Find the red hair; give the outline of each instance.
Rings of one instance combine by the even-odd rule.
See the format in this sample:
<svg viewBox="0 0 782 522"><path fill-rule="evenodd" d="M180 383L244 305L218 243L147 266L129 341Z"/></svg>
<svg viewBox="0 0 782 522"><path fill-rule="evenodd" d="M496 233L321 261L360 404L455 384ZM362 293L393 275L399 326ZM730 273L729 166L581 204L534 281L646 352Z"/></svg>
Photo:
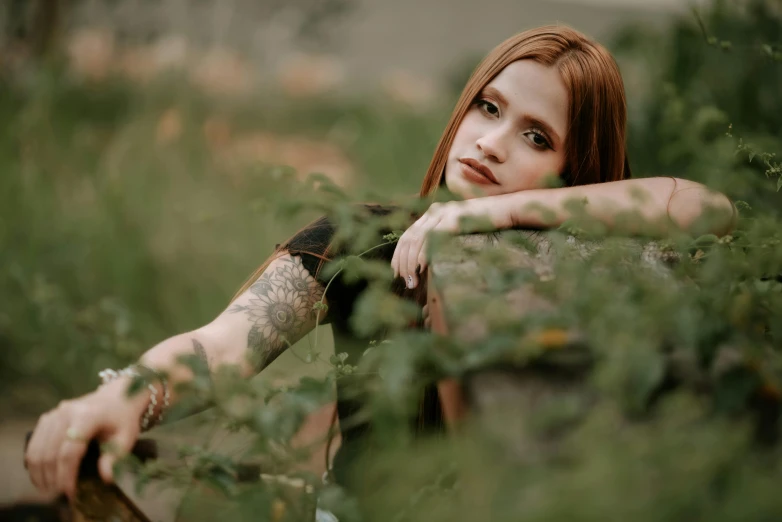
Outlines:
<svg viewBox="0 0 782 522"><path fill-rule="evenodd" d="M481 62L471 76L460 97L438 144L420 190L420 197L432 195L443 182L445 164L457 130L468 110L484 88L509 64L519 60L529 59L550 67L557 67L567 88L569 99L569 123L565 146L565 163L561 176L567 185L579 185L621 180L631 176L626 154L626 102L622 78L615 60L605 48L574 29L564 26L545 26L523 32L508 39L492 50Z"/></svg>
<svg viewBox="0 0 782 522"><path fill-rule="evenodd" d="M621 180L631 176L626 154L626 102L623 83L617 64L605 48L574 29L564 26L545 26L520 33L506 40L491 51L480 63L467 82L437 146L421 187L420 197L431 196L443 182L445 164L456 132L467 111L484 88L509 64L521 59L532 59L544 65L558 68L568 91L569 103L569 123L565 146L565 163L561 176L567 185L579 185ZM253 283L274 259L285 253L284 245L253 273L235 295L234 300ZM418 301L423 302L423 284L414 293ZM327 262L329 256L326 254L316 256Z"/></svg>

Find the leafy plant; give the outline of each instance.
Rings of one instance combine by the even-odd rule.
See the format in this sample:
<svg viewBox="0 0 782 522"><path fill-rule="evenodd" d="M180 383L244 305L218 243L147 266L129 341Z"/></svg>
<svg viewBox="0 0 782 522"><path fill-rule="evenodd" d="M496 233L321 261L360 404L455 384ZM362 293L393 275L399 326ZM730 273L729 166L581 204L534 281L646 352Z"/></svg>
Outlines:
<svg viewBox="0 0 782 522"><path fill-rule="evenodd" d="M731 236L672 237L663 242L596 235L588 224L577 220L545 236L551 247L546 274L518 268L517 259L534 251L535 241L516 231L498 234L501 248L469 248L434 238L433 256L459 255L485 270L462 283L472 285L451 312L481 318L489 325L479 343L407 328L419 310L389 290L390 268L371 256L373 249L395 242L412 205L383 218L367 219L356 211L355 200L398 201L415 189L444 119L442 113L415 115L369 102L255 100L251 107L216 104L170 82L141 88L111 82L97 89L70 84L55 72L42 72L31 90L2 85L0 113L9 124L0 133L0 192L5 213L0 217L2 385L16 409L50 407L56 397L88 390L96 369L127 363L160 338L205 322L221 310L239 282L278 243L315 215L327 212L338 225L345 252L325 269L331 280L367 281L367 289L357 302L351 324L367 342L361 359L353 362L322 333L310 335L258 379L240 380L236 368L224 367L209 375L196 358L184 358L197 377L182 391L188 398L169 413L205 435L183 445L175 462L124 463L136 472L139 486L165 485L189 492L181 510L188 519L279 520L310 501L276 484L239 481L247 461L317 494L322 505L344 520L603 520L608 517L645 521L775 519L780 511L778 426L782 391L782 228L780 224L780 111L779 13L772 2L729 3L717 0L697 15L678 19L664 35L634 28L620 35L615 46L627 79L631 108L630 155L636 175L677 175L706 182L735 198L742 217ZM278 166L226 166L212 153L201 128L215 112L229 120L235 132L262 130L336 140L363 172L349 194L324 175L304 177ZM318 441L305 448L292 442L308 415L333 400L334 386L347 380L368 402L348 423L372 421L371 451L355 471L351 490L327 483L301 467ZM422 390L444 376L502 383L511 369L529 389L484 409L476 422L450 438L413 437L409 420L418 411ZM180 140L156 143L154 130L162 113L174 107L185 123ZM515 291L556 304L518 317L504 299ZM245 443L217 451L215 441L224 433L245 434ZM651 244L660 264L642 270ZM23 384L40 394L10 395Z"/></svg>

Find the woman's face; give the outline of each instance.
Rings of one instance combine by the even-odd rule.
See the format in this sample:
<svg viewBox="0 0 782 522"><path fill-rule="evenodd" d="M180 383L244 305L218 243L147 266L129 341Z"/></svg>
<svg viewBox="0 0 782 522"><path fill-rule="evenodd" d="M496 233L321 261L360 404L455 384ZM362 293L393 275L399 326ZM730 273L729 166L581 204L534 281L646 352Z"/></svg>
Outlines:
<svg viewBox="0 0 782 522"><path fill-rule="evenodd" d="M566 88L558 71L531 60L519 60L508 65L484 88L470 108L459 126L449 153L445 169L445 182L449 190L466 199L479 196L496 195L543 187L547 176L559 176L564 166L565 157L564 146L567 131L568 97Z"/></svg>

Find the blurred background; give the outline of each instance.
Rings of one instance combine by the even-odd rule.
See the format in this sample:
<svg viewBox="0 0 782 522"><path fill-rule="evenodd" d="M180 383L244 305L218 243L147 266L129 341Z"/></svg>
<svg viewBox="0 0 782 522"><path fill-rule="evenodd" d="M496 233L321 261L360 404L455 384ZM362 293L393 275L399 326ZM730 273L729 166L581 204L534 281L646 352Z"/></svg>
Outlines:
<svg viewBox="0 0 782 522"><path fill-rule="evenodd" d="M354 198L393 198L416 192L456 97L473 67L488 50L516 32L547 23L566 23L599 40L614 52L624 75L630 110L629 152L635 175L673 175L702 181L756 208L776 212L775 184L765 179L763 164L737 155L735 139L740 136L766 152L778 152L782 130L780 1L578 0L563 1L485 0L4 0L0 6L0 416L0 504L37 498L22 468L21 440L40 414L64 398L94 389L99 369L124 365L167 336L203 325L223 310L244 280L273 248L318 213L281 214L279 204L311 194L314 185L307 175L321 172ZM308 339L275 362L269 373L280 380L326 370L302 361Z"/></svg>

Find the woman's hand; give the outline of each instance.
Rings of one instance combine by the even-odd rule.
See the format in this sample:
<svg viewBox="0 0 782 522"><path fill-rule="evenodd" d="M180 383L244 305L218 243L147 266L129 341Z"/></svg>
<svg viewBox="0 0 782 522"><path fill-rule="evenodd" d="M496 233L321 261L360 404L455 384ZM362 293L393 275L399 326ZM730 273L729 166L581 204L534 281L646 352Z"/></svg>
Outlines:
<svg viewBox="0 0 782 522"><path fill-rule="evenodd" d="M61 402L58 406L40 417L26 451L25 462L32 482L41 491L47 493L64 493L73 498L79 466L87 448L88 442L94 438L110 446L111 452L104 451L100 458L98 466L101 477L108 482L112 482L112 467L117 458L131 450L140 432L139 419L148 405L149 395L146 391L128 398L126 394L129 379L121 378L103 386L96 391L76 399Z"/></svg>
<svg viewBox="0 0 782 522"><path fill-rule="evenodd" d="M467 217L479 218L484 217L492 219L493 210L489 202L489 198L476 198L471 200L432 204L426 212L410 227L403 234L397 243L391 263L395 277L403 277L408 288L415 288L419 282L419 275L423 273L427 266L426 255L427 236L431 231L440 232L455 233L469 231L460 229L460 220Z"/></svg>
<svg viewBox="0 0 782 522"><path fill-rule="evenodd" d="M428 306L428 304L425 304L422 309L422 313L424 326L425 329L431 329L431 317L429 313Z"/></svg>

